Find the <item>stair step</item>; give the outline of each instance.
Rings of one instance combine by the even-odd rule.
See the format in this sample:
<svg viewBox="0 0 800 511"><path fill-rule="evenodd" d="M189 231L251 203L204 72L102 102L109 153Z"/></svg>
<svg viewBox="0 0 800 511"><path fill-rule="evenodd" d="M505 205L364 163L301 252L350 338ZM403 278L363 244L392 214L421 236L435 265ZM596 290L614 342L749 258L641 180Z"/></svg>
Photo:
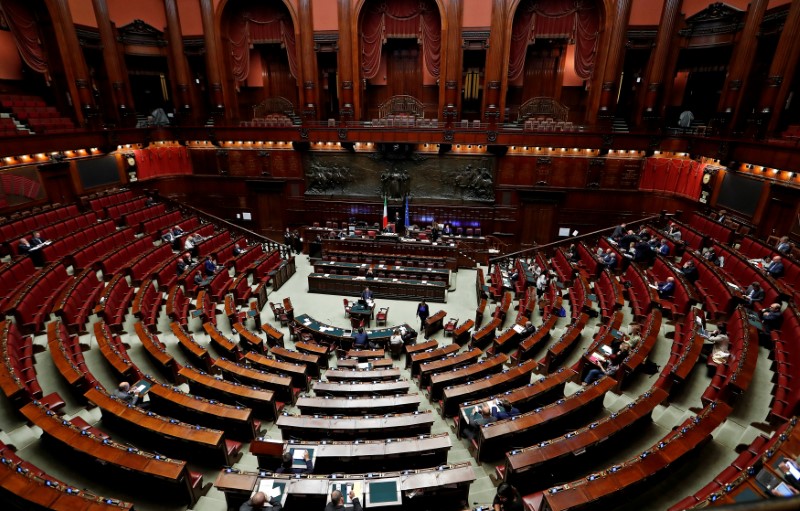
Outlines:
<svg viewBox="0 0 800 511"><path fill-rule="evenodd" d="M8 437L10 438L10 445L13 445L18 452L38 441L39 438L42 432L40 428L34 426L32 427L25 425L17 428L8 433Z"/></svg>

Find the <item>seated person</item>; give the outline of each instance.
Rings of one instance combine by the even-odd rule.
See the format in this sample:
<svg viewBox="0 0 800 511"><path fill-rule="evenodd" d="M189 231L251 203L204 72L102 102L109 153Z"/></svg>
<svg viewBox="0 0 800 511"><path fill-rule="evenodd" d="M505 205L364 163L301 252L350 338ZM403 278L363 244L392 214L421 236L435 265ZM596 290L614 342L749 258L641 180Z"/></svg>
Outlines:
<svg viewBox="0 0 800 511"><path fill-rule="evenodd" d="M770 307L761 311L761 316L762 324L766 333L769 333L773 330L779 329L782 321L781 306L779 303L772 303Z"/></svg>
<svg viewBox="0 0 800 511"><path fill-rule="evenodd" d="M389 341L390 347L394 348L398 347L402 347L404 344L403 338L399 329L395 329L390 337Z"/></svg>
<svg viewBox="0 0 800 511"><path fill-rule="evenodd" d="M669 256L670 252L670 248L668 244L666 239L662 239L659 246L658 247L658 253L664 257Z"/></svg>
<svg viewBox="0 0 800 511"><path fill-rule="evenodd" d="M200 234L195 234L195 235L187 237L184 243L184 250L191 252L192 256L197 257L199 253L197 245L202 242L204 238Z"/></svg>
<svg viewBox="0 0 800 511"><path fill-rule="evenodd" d="M364 328L359 328L357 333L354 336L354 349L366 349L368 344L368 334L364 332Z"/></svg>
<svg viewBox="0 0 800 511"><path fill-rule="evenodd" d="M365 278L368 279L374 279L374 273L372 268L368 268L365 274Z"/></svg>
<svg viewBox="0 0 800 511"><path fill-rule="evenodd" d="M795 460L784 458L778 465L778 469L781 473L784 479L795 488L800 489L800 468Z"/></svg>
<svg viewBox="0 0 800 511"><path fill-rule="evenodd" d="M373 293L368 286L367 286L361 294L361 299L370 302L373 300Z"/></svg>
<svg viewBox="0 0 800 511"><path fill-rule="evenodd" d="M580 256L578 251L575 245L573 243L568 249L566 253L566 255L569 261L575 263L580 262Z"/></svg>
<svg viewBox="0 0 800 511"><path fill-rule="evenodd" d="M724 223L727 219L727 211L723 209L721 210L720 210L716 219L716 221L720 223Z"/></svg>
<svg viewBox="0 0 800 511"><path fill-rule="evenodd" d="M637 262L649 262L654 258L654 253L650 245L647 241L641 241L636 243L634 249L634 255L633 259Z"/></svg>
<svg viewBox="0 0 800 511"><path fill-rule="evenodd" d="M765 297L765 293L758 282L753 282L747 289L743 295L744 300L749 304L752 305L763 301Z"/></svg>
<svg viewBox="0 0 800 511"><path fill-rule="evenodd" d="M232 253L234 257L240 255L245 252L245 249L241 248L239 244L237 243L236 243L233 248Z"/></svg>
<svg viewBox="0 0 800 511"><path fill-rule="evenodd" d="M32 247L30 243L26 237L24 237L20 239L18 246L18 250L19 254L29 254Z"/></svg>
<svg viewBox="0 0 800 511"><path fill-rule="evenodd" d="M619 240L620 247L627 247L632 243L636 244L639 240L633 230L628 230L626 234Z"/></svg>
<svg viewBox="0 0 800 511"><path fill-rule="evenodd" d="M703 249L702 254L703 258L710 262L715 263L713 264L719 265L718 261L718 257L714 248L713 247L710 247Z"/></svg>
<svg viewBox="0 0 800 511"><path fill-rule="evenodd" d="M204 264L204 270L207 276L211 276L215 275L220 269L215 263L215 262L210 255L206 257Z"/></svg>
<svg viewBox="0 0 800 511"><path fill-rule="evenodd" d="M211 281L211 279L209 278L204 278L201 272L197 271L194 276L194 282L198 288L206 287Z"/></svg>
<svg viewBox="0 0 800 511"><path fill-rule="evenodd" d="M30 242L31 247L35 247L46 243L46 240L43 239L40 233L41 232L35 231L37 232L34 232Z"/></svg>
<svg viewBox="0 0 800 511"><path fill-rule="evenodd" d="M789 236L782 236L779 240L775 247L775 250L782 254L786 255L790 254L792 250L792 246L789 240Z"/></svg>
<svg viewBox="0 0 800 511"><path fill-rule="evenodd" d="M474 439L478 434L479 429L487 424L498 421L496 417L492 416L491 410L488 404L484 403L473 409L469 422L465 427L464 432L464 436L469 439Z"/></svg>
<svg viewBox="0 0 800 511"><path fill-rule="evenodd" d="M501 420L516 416L521 414L520 410L513 406L508 399L502 399L498 401L498 406L492 409L492 416L496 418L497 420Z"/></svg>
<svg viewBox="0 0 800 511"><path fill-rule="evenodd" d="M657 291L660 298L671 299L674 293L675 287L675 281L674 277L670 276L666 280L665 282L658 283L657 287Z"/></svg>
<svg viewBox="0 0 800 511"><path fill-rule="evenodd" d="M680 270L689 282L693 283L697 281L699 277L699 273L693 261L689 260L681 267Z"/></svg>
<svg viewBox="0 0 800 511"><path fill-rule="evenodd" d="M281 511L282 507L280 501L273 498L269 498L262 492L257 492L239 507L239 511L254 511L271 509L273 511ZM271 508L267 508L268 504Z"/></svg>
<svg viewBox="0 0 800 511"><path fill-rule="evenodd" d="M113 396L126 403L135 406L139 406L146 409L150 403L140 403L141 395L137 392L132 392L129 382L124 381L119 384L117 389L114 393Z"/></svg>
<svg viewBox="0 0 800 511"><path fill-rule="evenodd" d="M630 242L626 250L622 251L623 256L629 259L634 260L636 256L636 245L634 242Z"/></svg>
<svg viewBox="0 0 800 511"><path fill-rule="evenodd" d="M774 256L769 265L765 269L768 274L774 278L778 278L782 276L784 272L784 265L781 256Z"/></svg>
<svg viewBox="0 0 800 511"><path fill-rule="evenodd" d="M182 275L185 271L193 265L193 263L189 252L186 252L182 257L178 259L177 264L177 274L178 276Z"/></svg>
<svg viewBox="0 0 800 511"><path fill-rule="evenodd" d="M520 333L519 335L524 339L531 336L532 335L536 332L536 328L532 323L531 321L527 321L524 326L524 328Z"/></svg>
<svg viewBox="0 0 800 511"><path fill-rule="evenodd" d="M334 490L331 494L331 500L326 504L325 511L333 511L341 509L342 510L346 509L345 506L345 499L340 490ZM362 505L360 503L359 499L351 489L348 495L352 503L352 511L363 511Z"/></svg>
<svg viewBox="0 0 800 511"><path fill-rule="evenodd" d="M681 231L680 230L677 225L673 222L672 221L669 225L669 226L665 232L669 236L675 240L680 240L682 235Z"/></svg>
<svg viewBox="0 0 800 511"><path fill-rule="evenodd" d="M616 255L610 248L607 249L602 257L600 262L610 269L614 269L617 264L617 260Z"/></svg>
<svg viewBox="0 0 800 511"><path fill-rule="evenodd" d="M524 507L522 498L514 486L507 483L501 483L498 487L497 492L492 505L492 511L523 511Z"/></svg>
<svg viewBox="0 0 800 511"><path fill-rule="evenodd" d="M304 467L293 467L293 452L287 449L282 456L282 462L275 472L278 473L289 473L296 474L313 473L313 463L307 450L304 450L304 454L303 458L305 465Z"/></svg>
<svg viewBox="0 0 800 511"><path fill-rule="evenodd" d="M632 350L641 342L641 325L637 324L632 324L630 328L630 333L626 341Z"/></svg>
<svg viewBox="0 0 800 511"><path fill-rule="evenodd" d="M582 386L586 386L599 380L604 375L612 376L615 375L619 368L622 361L627 357L630 347L626 343L622 343L620 350L615 354L610 356L605 360L600 361L599 366L593 368L588 371L582 382Z"/></svg>

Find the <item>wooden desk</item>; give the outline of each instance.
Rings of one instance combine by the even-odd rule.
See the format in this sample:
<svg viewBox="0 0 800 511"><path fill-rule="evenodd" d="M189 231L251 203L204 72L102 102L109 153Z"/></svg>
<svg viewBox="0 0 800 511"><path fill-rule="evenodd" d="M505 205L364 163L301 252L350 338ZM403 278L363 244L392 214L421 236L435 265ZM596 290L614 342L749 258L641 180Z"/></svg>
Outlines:
<svg viewBox="0 0 800 511"><path fill-rule="evenodd" d="M296 415L281 414L275 423L285 437L308 439L313 439L383 438L404 437L420 434L429 434L434 420L432 411L424 411L405 414L395 414L377 417L339 417Z"/></svg>
<svg viewBox="0 0 800 511"><path fill-rule="evenodd" d="M483 353L479 348L473 348L467 351L449 356L440 360L431 361L420 364L419 374L420 386L425 387L430 383L431 374L450 370L461 366L470 364L476 361Z"/></svg>
<svg viewBox="0 0 800 511"><path fill-rule="evenodd" d="M419 351L415 350L410 356L411 373L412 377L417 376L421 365L425 363L445 358L456 353L460 350L460 346L457 344L450 344L440 348L432 349L429 351Z"/></svg>
<svg viewBox="0 0 800 511"><path fill-rule="evenodd" d="M366 362L363 362L356 358L351 359L337 359L337 368L342 369L358 369L359 365L363 363L369 363L371 369L384 369L393 367L393 360L388 358L377 359Z"/></svg>
<svg viewBox="0 0 800 511"><path fill-rule="evenodd" d="M488 397L500 392L529 383L532 372L536 366L536 362L531 359L517 366L512 367L498 374L488 376L482 379L469 382L445 388L442 397L442 406L441 410L444 417L453 417L459 413L459 406L463 403Z"/></svg>
<svg viewBox="0 0 800 511"><path fill-rule="evenodd" d="M453 503L467 500L470 483L475 480L474 470L469 462L458 464L399 472L377 473L369 474L369 482L380 482L384 477L399 482L398 490L402 493L402 505L382 508L393 511L399 509L451 509ZM366 480L367 474L344 474L334 480L314 475L271 474L265 471L258 473L239 472L235 469L231 471L221 471L214 484L217 488L225 494L228 507L237 509L251 494L259 483L260 478L271 479L285 484L285 491L292 504L299 509L322 509L329 498L329 487L332 482L341 481ZM415 498L408 497L408 493L417 489Z"/></svg>
<svg viewBox="0 0 800 511"><path fill-rule="evenodd" d="M443 322L447 314L445 310L439 310L438 312L428 318L425 323L425 337L430 338L434 334L443 328Z"/></svg>
<svg viewBox="0 0 800 511"><path fill-rule="evenodd" d="M410 470L438 466L447 463L447 454L452 445L449 435L444 433L433 435L423 435L416 437L385 440L333 441L314 442L298 441L285 442L284 446L293 449L314 449L314 472L320 474L354 471L368 471L377 472L389 470ZM260 467L266 469L279 466L280 458L270 455L272 451L265 441L256 438L250 445L250 452L258 458Z"/></svg>
<svg viewBox="0 0 800 511"><path fill-rule="evenodd" d="M215 326L209 322L203 324L204 330L210 338L210 342L217 350L222 355L232 360L239 361L243 358L243 355L241 347L221 333Z"/></svg>
<svg viewBox="0 0 800 511"><path fill-rule="evenodd" d="M282 376L264 371L254 368L250 368L233 362L223 358L214 360L213 368L220 371L225 375L237 381L256 386L260 388L272 390L275 394L276 399L289 403L294 403L294 393L292 387L292 378L288 376Z"/></svg>
<svg viewBox="0 0 800 511"><path fill-rule="evenodd" d="M307 374L311 377L317 377L320 375L319 366L319 356L291 350L277 345L270 350L271 354L277 359L294 363L305 365Z"/></svg>
<svg viewBox="0 0 800 511"><path fill-rule="evenodd" d="M344 381L334 382L316 381L312 382L311 387L316 395L335 395L348 396L371 395L389 395L404 394L408 392L410 388L410 382L403 380L394 380L396 381L376 382L354 382Z"/></svg>
<svg viewBox="0 0 800 511"><path fill-rule="evenodd" d="M346 358L353 359L357 359L360 361L366 361L385 358L385 351L382 349L352 349L347 351Z"/></svg>
<svg viewBox="0 0 800 511"><path fill-rule="evenodd" d="M179 375L187 381L193 394L197 394L214 399L218 399L229 404L236 405L241 403L251 408L257 416L269 419L277 417L278 411L274 391L263 389L257 386L249 386L216 378L212 375L184 365L179 371Z"/></svg>
<svg viewBox="0 0 800 511"><path fill-rule="evenodd" d="M504 481L514 485L523 493L533 489L531 482L540 478L549 479L555 474L569 471L578 460L576 456L604 448L604 442L621 436L643 422L649 421L653 409L669 396L663 389L654 388L641 396L632 404L609 416L562 436L526 448L509 451L505 455L505 472Z"/></svg>
<svg viewBox="0 0 800 511"><path fill-rule="evenodd" d="M471 380L475 380L481 378L486 375L497 373L503 369L503 365L509 360L506 354L498 354L494 356L469 365L457 368L450 371L442 372L431 375L429 390L431 400L438 400L441 396L443 391L446 386L455 385Z"/></svg>
<svg viewBox="0 0 800 511"><path fill-rule="evenodd" d="M403 413L416 411L421 403L421 399L418 393L389 396L353 397L335 397L321 396L317 397L303 396L298 398L296 405L304 415L361 415L391 413Z"/></svg>
<svg viewBox="0 0 800 511"><path fill-rule="evenodd" d="M476 347L483 348L494 340L496 336L496 330L501 327L502 321L498 318L492 318L486 325L479 330L473 333L470 343L470 347Z"/></svg>
<svg viewBox="0 0 800 511"><path fill-rule="evenodd" d="M467 320L457 327L453 334L453 342L460 346L464 346L470 339L470 331L475 325L475 321L471 319L467 319Z"/></svg>
<svg viewBox="0 0 800 511"><path fill-rule="evenodd" d="M200 344L184 330L183 326L177 322L172 322L169 327L178 340L181 347L187 354L192 359L193 363L207 370L211 369L212 359L206 348Z"/></svg>
<svg viewBox="0 0 800 511"><path fill-rule="evenodd" d="M390 368L392 369L361 370L329 369L324 373L324 377L330 381L354 381L368 382L388 380L395 380L400 378L400 369L396 368Z"/></svg>
<svg viewBox="0 0 800 511"><path fill-rule="evenodd" d="M406 353L406 367L409 367L411 364L412 356L416 353L435 349L438 347L438 343L435 339L431 339L423 342L418 342L414 344L405 345L404 349Z"/></svg>
<svg viewBox="0 0 800 511"><path fill-rule="evenodd" d="M266 353L266 348L264 344L264 340L256 334L250 331L241 323L237 321L232 323L232 330L239 334L240 346L246 351L254 351L260 353Z"/></svg>
<svg viewBox="0 0 800 511"><path fill-rule="evenodd" d="M269 324L262 324L261 329L266 336L267 341L267 345L271 348L284 346L284 334L271 325Z"/></svg>
<svg viewBox="0 0 800 511"><path fill-rule="evenodd" d="M413 241L405 242L398 237L393 240L383 241L350 238L340 239L327 239L322 241L323 257L344 253L351 253L355 255L367 255L377 259L398 260L430 260L443 263L450 270L457 271L457 250L456 246L417 242Z"/></svg>
<svg viewBox="0 0 800 511"><path fill-rule="evenodd" d="M105 474L109 481L128 486L134 481L145 482L152 491L159 490L178 495L182 501L194 504L195 500L189 479L189 474L185 461L175 460L149 453L108 440L104 440L82 431L48 410L34 403L29 403L19 410L31 422L42 429L43 435L71 453L80 455L67 458L77 472L85 468L82 462L87 458L102 467L101 474Z"/></svg>
<svg viewBox="0 0 800 511"><path fill-rule="evenodd" d="M104 425L116 427L140 441L153 446L156 451L193 460L205 464L231 465L235 461L228 457L223 431L205 428L181 422L149 412L108 395L105 391L94 388L83 394L87 400L101 409Z"/></svg>
<svg viewBox="0 0 800 511"><path fill-rule="evenodd" d="M302 330L311 334L317 342L327 345L341 346L343 339L348 347L352 341L352 330L348 329L344 329L322 323L307 315L303 314L295 318L294 324ZM368 342L380 345L388 346L389 340L394 331L398 329L410 332L416 337L416 331L407 324L403 324L387 328L377 329L365 329L368 337ZM310 345L309 343L296 343L296 348L301 351L305 351L314 354L320 355L327 354L328 349L323 346Z"/></svg>
<svg viewBox="0 0 800 511"><path fill-rule="evenodd" d="M327 261L317 260L313 265L315 273L325 274L330 273L334 270L341 274L349 274L355 276L365 276L367 269L372 269L374 277L383 278L400 278L401 275L405 275L413 280L440 280L450 285L451 273L449 269L443 268L423 268L412 266L400 266L388 264L357 263L338 261Z"/></svg>
<svg viewBox="0 0 800 511"><path fill-rule="evenodd" d="M479 461L491 458L495 458L509 448L519 445L530 445L534 442L547 438L560 428L567 427L570 420L579 414L584 421L601 407L605 393L615 385L616 381L609 377L604 377L593 384L584 387L568 397L516 417L492 423L480 429L480 433L476 440L478 445L476 457Z"/></svg>
<svg viewBox="0 0 800 511"><path fill-rule="evenodd" d="M172 386L164 385L157 382L152 382L152 386L148 394L150 398L151 407L155 412L189 422L224 431L227 435L240 440L249 441L253 439L257 433L252 409L240 406L234 406L190 394L185 393Z"/></svg>
<svg viewBox="0 0 800 511"><path fill-rule="evenodd" d="M291 386L302 390L303 391L307 390L309 377L307 373L307 369L305 365L291 362L285 362L268 358L267 356L253 352L249 352L244 356L244 361L261 370L278 375L289 376L291 379Z"/></svg>
<svg viewBox="0 0 800 511"><path fill-rule="evenodd" d="M366 286L370 287L376 298L385 298L401 300L425 300L433 302L447 302L447 286L446 282L387 278L378 278L367 280L362 277L343 275L311 273L308 277L309 292L332 294L350 296L360 296Z"/></svg>

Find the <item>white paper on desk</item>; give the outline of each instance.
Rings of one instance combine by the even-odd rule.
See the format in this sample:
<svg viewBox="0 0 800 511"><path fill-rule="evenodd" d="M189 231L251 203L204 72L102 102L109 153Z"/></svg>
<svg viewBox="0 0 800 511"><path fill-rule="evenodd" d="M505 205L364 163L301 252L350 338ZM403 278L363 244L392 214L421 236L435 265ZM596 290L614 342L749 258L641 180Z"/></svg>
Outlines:
<svg viewBox="0 0 800 511"><path fill-rule="evenodd" d="M261 492L266 495L270 495L273 490L273 485L272 480L268 479L261 479L257 488L256 492ZM277 488L279 495L280 491L280 488Z"/></svg>
<svg viewBox="0 0 800 511"><path fill-rule="evenodd" d="M649 284L648 285L649 287L655 289L659 288L658 287L657 285Z"/></svg>
<svg viewBox="0 0 800 511"><path fill-rule="evenodd" d="M383 264L381 264L377 267L381 268L385 268L385 265Z"/></svg>
<svg viewBox="0 0 800 511"><path fill-rule="evenodd" d="M516 332L518 333L522 333L525 329L522 325L516 324L511 328Z"/></svg>
<svg viewBox="0 0 800 511"><path fill-rule="evenodd" d="M279 487L272 487L270 491L265 493L268 497L272 498L276 498L280 496L281 494L281 488Z"/></svg>
<svg viewBox="0 0 800 511"><path fill-rule="evenodd" d="M363 263L359 266L363 267L367 266L366 263Z"/></svg>
<svg viewBox="0 0 800 511"><path fill-rule="evenodd" d="M421 283L423 284L427 284L427 280L422 280Z"/></svg>
<svg viewBox="0 0 800 511"><path fill-rule="evenodd" d="M352 490L356 497L360 498L362 496L363 492L362 484L359 480L353 483L353 485Z"/></svg>
<svg viewBox="0 0 800 511"><path fill-rule="evenodd" d="M328 273L324 274L324 277L329 277L330 275L331 274L326 274Z"/></svg>
<svg viewBox="0 0 800 511"><path fill-rule="evenodd" d="M293 459L299 460L304 459L305 456L307 452L305 449L295 449L293 452Z"/></svg>

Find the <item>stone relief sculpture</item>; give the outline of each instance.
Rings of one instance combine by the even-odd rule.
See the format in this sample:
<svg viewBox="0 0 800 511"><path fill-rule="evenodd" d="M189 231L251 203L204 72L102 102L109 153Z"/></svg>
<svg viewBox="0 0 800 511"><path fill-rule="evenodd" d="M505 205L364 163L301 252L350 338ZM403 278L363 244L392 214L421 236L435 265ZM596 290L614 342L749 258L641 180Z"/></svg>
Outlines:
<svg viewBox="0 0 800 511"><path fill-rule="evenodd" d="M310 164L306 173L307 191L313 193L323 193L341 189L342 193L346 187L353 179L350 169L344 166L330 163L325 163L315 160Z"/></svg>
<svg viewBox="0 0 800 511"><path fill-rule="evenodd" d="M466 164L462 169L451 174L451 181L458 190L462 198L476 200L494 200L494 188L492 171L488 166L485 160L481 160L478 164L473 165L472 163Z"/></svg>
<svg viewBox="0 0 800 511"><path fill-rule="evenodd" d="M394 165L389 169L385 170L381 175L381 194L390 198L401 198L410 192L410 175L406 169Z"/></svg>

